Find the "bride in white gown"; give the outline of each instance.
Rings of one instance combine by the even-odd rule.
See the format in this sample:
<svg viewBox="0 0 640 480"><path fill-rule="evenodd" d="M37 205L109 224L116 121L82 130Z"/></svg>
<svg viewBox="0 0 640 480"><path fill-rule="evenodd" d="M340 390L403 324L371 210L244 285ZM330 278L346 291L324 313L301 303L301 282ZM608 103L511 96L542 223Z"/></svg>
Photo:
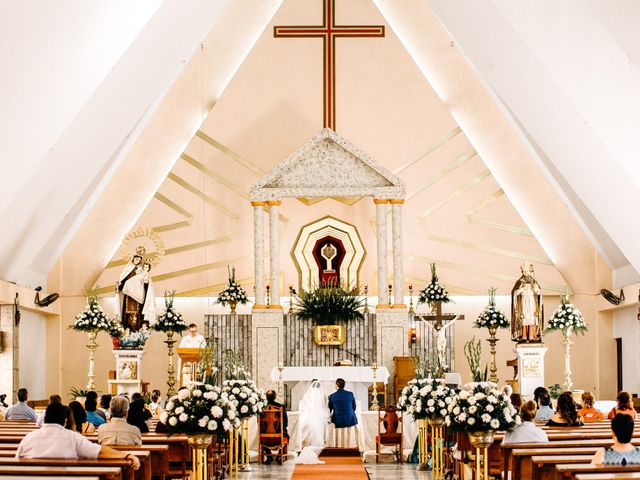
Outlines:
<svg viewBox="0 0 640 480"><path fill-rule="evenodd" d="M300 402L299 407L300 414L297 431L299 444L302 450L296 459L296 463L301 464L323 464L324 462L319 460L319 455L325 445L325 432L329 416L329 412L327 404L327 399L322 390L321 384L317 380L313 380Z"/></svg>

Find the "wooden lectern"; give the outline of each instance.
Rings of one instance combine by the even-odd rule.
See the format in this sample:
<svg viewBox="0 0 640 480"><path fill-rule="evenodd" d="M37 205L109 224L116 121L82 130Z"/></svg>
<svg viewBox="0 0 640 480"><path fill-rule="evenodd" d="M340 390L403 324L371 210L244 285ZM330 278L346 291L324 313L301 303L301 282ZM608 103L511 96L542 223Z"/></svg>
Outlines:
<svg viewBox="0 0 640 480"><path fill-rule="evenodd" d="M176 351L179 358L179 386L187 385L195 381L197 365L200 359L200 355L201 349L197 348L177 348Z"/></svg>

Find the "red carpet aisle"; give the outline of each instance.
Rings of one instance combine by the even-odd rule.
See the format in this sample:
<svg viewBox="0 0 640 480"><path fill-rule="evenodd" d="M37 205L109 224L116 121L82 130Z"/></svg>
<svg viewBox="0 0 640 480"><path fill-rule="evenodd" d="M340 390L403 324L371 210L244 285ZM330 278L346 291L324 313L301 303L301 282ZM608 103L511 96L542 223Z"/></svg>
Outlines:
<svg viewBox="0 0 640 480"><path fill-rule="evenodd" d="M347 480L367 480L368 478L363 462L359 457L323 457L320 458L326 463L322 465L296 465L292 476L292 480L322 479Z"/></svg>

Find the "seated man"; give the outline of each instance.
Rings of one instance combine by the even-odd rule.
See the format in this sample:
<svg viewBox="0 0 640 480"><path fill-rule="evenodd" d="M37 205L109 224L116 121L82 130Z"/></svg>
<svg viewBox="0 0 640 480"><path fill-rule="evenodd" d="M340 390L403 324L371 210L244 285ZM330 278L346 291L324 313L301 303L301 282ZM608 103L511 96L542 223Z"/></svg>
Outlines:
<svg viewBox="0 0 640 480"><path fill-rule="evenodd" d="M60 395L54 394L55 395L51 395L49 399L49 403L62 403L62 399L61 399ZM38 416L36 423L37 426L40 427L44 424L44 420L45 412L41 412Z"/></svg>
<svg viewBox="0 0 640 480"><path fill-rule="evenodd" d="M119 451L93 443L79 433L64 427L69 408L59 403L52 403L46 408L44 424L41 428L28 433L21 441L16 452L16 458L27 458L78 459L82 458L91 459L101 458L108 459L127 459L132 467L137 470L140 466L139 460L135 455Z"/></svg>
<svg viewBox="0 0 640 480"><path fill-rule="evenodd" d="M272 388L266 392L267 404L268 407L273 407L278 408L282 410L282 417L283 421L282 430L283 435L287 442L289 441L288 424L288 418L286 409L284 405L276 401L277 396L276 392ZM272 463L273 459L271 450L268 449L267 446L263 445L263 453L266 457L265 463L268 464Z"/></svg>
<svg viewBox="0 0 640 480"><path fill-rule="evenodd" d="M34 409L33 409L26 404L28 397L28 392L26 388L20 388L17 393L18 402L10 407L5 413L5 417L7 421L25 420L34 422L37 421L37 415Z"/></svg>
<svg viewBox="0 0 640 480"><path fill-rule="evenodd" d="M539 396L539 402L540 406L537 411L535 418L535 422L542 422L546 423L555 413L551 405L551 398L548 392L544 391Z"/></svg>
<svg viewBox="0 0 640 480"><path fill-rule="evenodd" d="M344 389L345 385L345 380L339 377L336 381L336 387L337 391L330 395L328 405L331 415L331 421L336 427L334 446L340 448L350 448L355 446L353 442L357 443L355 439L355 435L350 427L356 426L358 422L356 415L356 401L353 393Z"/></svg>
<svg viewBox="0 0 640 480"><path fill-rule="evenodd" d="M142 445L141 432L139 428L126 422L129 409L129 401L126 397L120 396L116 396L112 398L110 405L111 419L108 423L100 425L97 430L99 444L104 445Z"/></svg>

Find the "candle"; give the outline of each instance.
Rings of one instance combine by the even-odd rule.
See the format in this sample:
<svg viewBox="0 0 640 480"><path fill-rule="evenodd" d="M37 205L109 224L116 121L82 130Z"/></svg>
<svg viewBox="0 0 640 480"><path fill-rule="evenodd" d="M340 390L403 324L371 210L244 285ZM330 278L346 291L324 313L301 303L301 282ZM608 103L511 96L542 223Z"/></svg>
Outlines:
<svg viewBox="0 0 640 480"><path fill-rule="evenodd" d="M372 369L377 369L377 362L373 362L372 365Z"/></svg>

